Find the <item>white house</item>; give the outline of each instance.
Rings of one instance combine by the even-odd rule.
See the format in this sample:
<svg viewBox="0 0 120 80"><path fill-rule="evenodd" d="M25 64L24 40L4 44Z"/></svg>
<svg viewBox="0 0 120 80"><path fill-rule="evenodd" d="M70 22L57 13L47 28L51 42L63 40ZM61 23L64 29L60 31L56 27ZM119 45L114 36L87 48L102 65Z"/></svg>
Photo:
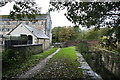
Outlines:
<svg viewBox="0 0 120 80"><path fill-rule="evenodd" d="M52 32L51 34L52 28L52 22L51 17L49 13L45 13L47 14L36 14L35 18L32 22L26 17L23 19L19 21L18 20L14 20L7 18L10 16L8 15L0 15L0 45L4 45L4 37L2 36L4 36L10 32L14 30L12 29L16 29L14 28L21 23L21 22L25 24L23 25L31 26L36 29L43 32L48 38L49 36L49 44L53 43L52 42ZM31 43L35 44L41 42L39 41L44 42L47 44L46 42L48 42L46 39L45 41L36 39L33 37L31 38L33 38L33 42ZM18 31L20 31L19 29Z"/></svg>
<svg viewBox="0 0 120 80"><path fill-rule="evenodd" d="M31 27L23 23L20 23L20 24L16 26L13 30L8 33L9 36L17 36L26 35L28 38L27 44L43 44L43 50L47 49L48 47L49 49L50 44L50 40L48 36L43 33L44 32L40 30L33 27Z"/></svg>

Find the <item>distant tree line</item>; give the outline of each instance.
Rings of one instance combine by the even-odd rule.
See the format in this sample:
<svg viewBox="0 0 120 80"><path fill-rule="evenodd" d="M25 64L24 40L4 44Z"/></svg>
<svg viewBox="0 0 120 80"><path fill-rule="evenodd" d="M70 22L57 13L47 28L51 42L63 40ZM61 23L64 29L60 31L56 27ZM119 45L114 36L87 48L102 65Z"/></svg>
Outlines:
<svg viewBox="0 0 120 80"><path fill-rule="evenodd" d="M103 36L107 36L108 34L108 32L109 28L102 28L98 30L92 29L85 31L80 29L79 26L75 26L71 27L70 26L68 27L56 27L52 29L52 33L53 37L52 35L53 43L58 42L72 41L87 40L100 40Z"/></svg>
<svg viewBox="0 0 120 80"><path fill-rule="evenodd" d="M73 27L70 26L66 27L57 27L53 28L52 33L53 37L52 35L53 43L58 42L72 41L78 40L82 39L82 32L80 28L78 27L80 26L75 26Z"/></svg>

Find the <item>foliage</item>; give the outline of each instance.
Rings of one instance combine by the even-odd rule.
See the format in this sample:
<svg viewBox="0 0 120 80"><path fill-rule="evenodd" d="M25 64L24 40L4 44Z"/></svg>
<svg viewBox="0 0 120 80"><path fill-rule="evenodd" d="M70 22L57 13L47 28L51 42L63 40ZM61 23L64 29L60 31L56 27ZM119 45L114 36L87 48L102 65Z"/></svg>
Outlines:
<svg viewBox="0 0 120 80"><path fill-rule="evenodd" d="M108 28L101 28L96 30L94 27L93 29L91 29L85 32L85 40L99 40L104 36L108 36L109 32L110 29Z"/></svg>
<svg viewBox="0 0 120 80"><path fill-rule="evenodd" d="M53 28L52 33L53 35L52 39L53 37L53 41L54 43L57 42L61 42L70 41L81 40L83 38L83 34L81 33L84 33L80 30L79 26L74 26L72 27L57 27Z"/></svg>
<svg viewBox="0 0 120 80"><path fill-rule="evenodd" d="M117 50L117 48L116 39L112 38L112 37L108 39L108 37L104 36L101 38L100 44L101 42L101 46L107 48L109 50Z"/></svg>
<svg viewBox="0 0 120 80"><path fill-rule="evenodd" d="M82 43L77 44L76 49L78 52L83 53L88 51L89 49L89 48L85 42L80 42Z"/></svg>
<svg viewBox="0 0 120 80"><path fill-rule="evenodd" d="M67 8L67 13L65 15L68 20L77 25L82 25L83 27L87 27L89 28L93 26L94 26L98 28L102 27L104 26L109 28L110 29L109 33L110 32L107 36L109 37L109 41L115 41L115 43L119 43L120 43L120 23L119 25L120 19L120 1L116 2L88 2L72 1L67 1L63 2L55 1L54 2L50 2L50 6L51 6L49 10L52 11L59 10ZM112 34L114 33L115 34L115 38L112 38ZM112 42L110 43L113 45L115 44ZM109 44L108 45L109 47Z"/></svg>
<svg viewBox="0 0 120 80"><path fill-rule="evenodd" d="M59 37L60 31L61 31L63 27L54 27L52 30L52 41L53 43L58 42L60 42Z"/></svg>
<svg viewBox="0 0 120 80"><path fill-rule="evenodd" d="M21 1L17 0L19 1L15 0L7 0L9 1L4 1L0 2L0 7L2 7L6 5L7 3L11 2L15 2L14 7L13 5L13 10L11 11L10 12L9 18L13 20L22 20L26 18L28 18L31 22L34 18L35 19L36 14L40 14L40 9L36 4L36 2L32 0L25 1Z"/></svg>
<svg viewBox="0 0 120 80"><path fill-rule="evenodd" d="M75 35L75 31L70 27L66 28L68 27L64 27L60 32L59 36L60 38L59 37L60 42L65 42L66 41L73 40L75 36L73 35Z"/></svg>
<svg viewBox="0 0 120 80"><path fill-rule="evenodd" d="M23 71L27 71L28 70L32 67L36 65L38 63L49 55L56 51L57 49L58 48L53 48L43 53L38 53L40 54L33 55L29 57L25 60L22 62L18 62L17 65L15 64L10 65L6 67L3 65L3 78L10 78L16 76L17 74L21 74ZM3 54L4 56L4 53ZM22 59L22 58L21 57L21 59Z"/></svg>
<svg viewBox="0 0 120 80"><path fill-rule="evenodd" d="M102 35L100 42L102 47L104 47L108 49L109 50L115 50L119 52L120 47L119 49L120 41L120 39L118 35L120 35L120 30L119 32L120 28L119 30L120 27L116 27L116 30L113 30L113 28L109 29L107 29L106 33L105 31L106 35Z"/></svg>
<svg viewBox="0 0 120 80"><path fill-rule="evenodd" d="M14 64L19 61L23 60L22 56L21 58L18 52L14 52L14 50L8 49L4 50L2 53L2 57L3 65L4 67L9 65Z"/></svg>
<svg viewBox="0 0 120 80"><path fill-rule="evenodd" d="M47 64L44 69L35 76L33 77L36 78L47 79L58 78L56 79L62 78L71 79L75 79L79 78L79 79L83 78L82 70L79 68L78 68L80 65L78 61L77 63L77 56L74 48L72 47L69 47L65 48L61 48L61 50L55 55L51 58Z"/></svg>
<svg viewBox="0 0 120 80"><path fill-rule="evenodd" d="M67 13L65 14L68 20L70 20L72 22L76 24L78 24L83 26L83 25L89 27L93 25L98 26L99 28L102 22L104 22L104 24L106 24L107 25L108 23L103 20L106 20L109 17L109 20L111 18L111 19L114 19L116 16L112 16L112 15L117 15L118 16L119 15L119 12L117 12L119 10L120 7L119 6L120 5L120 2L88 2L86 3L86 2L80 2L80 1L78 2L78 1L65 1L65 2L53 1L53 2L50 2L50 5L51 7L50 7L50 11L61 10L61 9L64 9L67 8ZM116 19L114 21L117 21L117 22L110 22L115 24L115 23L118 23L118 21L117 21L119 19L117 18L117 20ZM114 18L113 18L114 17Z"/></svg>
<svg viewBox="0 0 120 80"><path fill-rule="evenodd" d="M110 35L109 34L110 29L108 28L101 28L98 30L100 38L101 37Z"/></svg>
<svg viewBox="0 0 120 80"><path fill-rule="evenodd" d="M76 37L75 40L77 41L84 40L84 31L81 30L80 32L76 33Z"/></svg>
<svg viewBox="0 0 120 80"><path fill-rule="evenodd" d="M88 40L99 40L99 32L94 30L95 29L90 29L92 30L87 31L85 35L85 39Z"/></svg>

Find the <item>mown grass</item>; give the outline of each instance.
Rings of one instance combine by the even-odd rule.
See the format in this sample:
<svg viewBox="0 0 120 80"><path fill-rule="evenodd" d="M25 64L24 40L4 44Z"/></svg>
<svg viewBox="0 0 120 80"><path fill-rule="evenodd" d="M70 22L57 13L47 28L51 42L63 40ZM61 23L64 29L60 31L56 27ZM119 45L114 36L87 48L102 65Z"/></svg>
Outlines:
<svg viewBox="0 0 120 80"><path fill-rule="evenodd" d="M65 48L61 48L61 49L57 54L53 56L47 64L44 69L35 76L34 77L34 78L38 78L43 79L41 78L45 79L48 78L46 79L57 78L66 78L73 79L82 78L83 74L82 75L82 70L78 67L80 67L80 64L77 60L77 56L74 48L72 47L69 47Z"/></svg>
<svg viewBox="0 0 120 80"><path fill-rule="evenodd" d="M33 55L29 57L24 61L21 63L15 64L17 65L10 66L6 69L4 69L3 74L3 78L10 78L18 75L28 70L34 66L38 63L49 55L53 53L57 50L57 48L53 48L43 53L38 53L40 54Z"/></svg>

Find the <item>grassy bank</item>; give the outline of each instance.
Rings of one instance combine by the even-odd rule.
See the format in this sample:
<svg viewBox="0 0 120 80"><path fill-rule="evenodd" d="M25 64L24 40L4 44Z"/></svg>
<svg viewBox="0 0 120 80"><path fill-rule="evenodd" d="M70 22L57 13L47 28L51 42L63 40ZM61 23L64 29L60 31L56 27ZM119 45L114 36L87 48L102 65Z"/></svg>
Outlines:
<svg viewBox="0 0 120 80"><path fill-rule="evenodd" d="M16 65L9 66L6 68L3 67L3 77L8 78L10 78L17 75L18 74L24 73L23 72L28 70L30 68L34 66L38 63L49 55L56 51L57 49L58 48L53 48L43 53L38 53L40 54L33 55L26 59L24 62L16 64Z"/></svg>
<svg viewBox="0 0 120 80"><path fill-rule="evenodd" d="M78 64L76 53L73 47L70 47L66 48L61 48L61 49L57 54L53 56L42 71L35 76L33 77L36 78L41 78L39 79L45 78L43 79L49 78L47 79L52 78L67 78L71 79L82 78L82 70L79 68L80 66L79 62Z"/></svg>

